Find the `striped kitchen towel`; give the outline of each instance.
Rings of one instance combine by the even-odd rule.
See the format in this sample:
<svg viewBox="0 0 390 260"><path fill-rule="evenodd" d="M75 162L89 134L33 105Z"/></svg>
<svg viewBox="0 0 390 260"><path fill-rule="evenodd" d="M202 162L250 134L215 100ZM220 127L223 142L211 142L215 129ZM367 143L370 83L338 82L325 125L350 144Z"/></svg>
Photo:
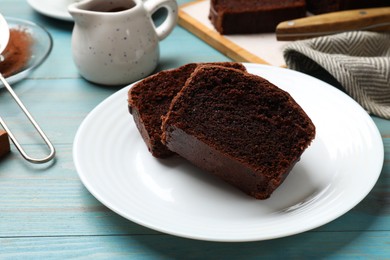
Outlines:
<svg viewBox="0 0 390 260"><path fill-rule="evenodd" d="M348 94L370 113L383 118L390 119L390 33L379 33L363 31L354 31L334 35L321 37L289 43L284 50L284 57L287 67L311 75L329 83L334 86L338 87Z"/></svg>

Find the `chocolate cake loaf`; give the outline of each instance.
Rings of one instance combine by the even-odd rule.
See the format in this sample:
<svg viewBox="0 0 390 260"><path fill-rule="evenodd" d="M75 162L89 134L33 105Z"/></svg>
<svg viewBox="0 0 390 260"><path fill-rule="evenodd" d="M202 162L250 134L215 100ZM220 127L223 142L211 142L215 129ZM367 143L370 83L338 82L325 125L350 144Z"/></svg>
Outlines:
<svg viewBox="0 0 390 260"><path fill-rule="evenodd" d="M302 109L287 92L280 89L263 78L234 69L217 66L199 66L195 71L182 89L172 102L170 109L162 124L163 133L162 140L169 149L203 169L219 177L257 199L266 199L284 180L303 152L315 137L315 127L310 119Z"/></svg>
<svg viewBox="0 0 390 260"><path fill-rule="evenodd" d="M307 0L307 10L314 14L319 14L338 11L353 9L366 8L381 7L390 6L390 0Z"/></svg>
<svg viewBox="0 0 390 260"><path fill-rule="evenodd" d="M199 64L195 63L191 63L175 69L160 72L145 79L133 86L128 93L128 102L129 110L133 117L138 129L147 145L150 152L156 157L160 158L167 157L173 154L161 142L161 117L167 113L171 102L173 98L181 89L187 79ZM208 63L235 68L242 70L246 69L241 63L229 62L222 62L220 63Z"/></svg>
<svg viewBox="0 0 390 260"><path fill-rule="evenodd" d="M269 32L274 32L276 27L280 22L292 19L303 17L306 15L306 7L305 0L252 0L211 0L210 5L209 19L219 33L224 34L247 34Z"/></svg>
<svg viewBox="0 0 390 260"><path fill-rule="evenodd" d="M4 156L8 153L10 152L10 148L9 137L7 132L3 130L0 130L0 158Z"/></svg>

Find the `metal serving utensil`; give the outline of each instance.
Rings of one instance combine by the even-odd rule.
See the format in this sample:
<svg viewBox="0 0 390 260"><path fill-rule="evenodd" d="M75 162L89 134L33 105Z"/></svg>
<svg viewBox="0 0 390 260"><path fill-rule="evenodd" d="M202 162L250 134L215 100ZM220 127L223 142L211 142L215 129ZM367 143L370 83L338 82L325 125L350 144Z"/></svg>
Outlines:
<svg viewBox="0 0 390 260"><path fill-rule="evenodd" d="M11 140L22 156L23 158L32 163L44 163L49 161L54 158L55 154L55 148L37 123L31 115L27 109L8 83L0 71L0 80L3 84L7 90L32 124L44 141L48 147L50 152L46 157L42 158L34 158L28 155L23 148L19 143L14 135L10 130L3 119L0 116L0 124L8 134ZM3 16L0 13L0 58L2 53L6 47L9 40L9 28L7 23Z"/></svg>

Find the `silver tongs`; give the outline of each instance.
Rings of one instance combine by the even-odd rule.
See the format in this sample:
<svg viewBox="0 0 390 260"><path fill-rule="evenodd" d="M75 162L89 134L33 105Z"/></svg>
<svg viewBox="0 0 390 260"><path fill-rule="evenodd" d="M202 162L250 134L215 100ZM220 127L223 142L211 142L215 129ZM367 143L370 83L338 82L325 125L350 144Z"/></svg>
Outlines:
<svg viewBox="0 0 390 260"><path fill-rule="evenodd" d="M20 99L17 96L11 87L0 72L0 80L4 85L10 94L29 120L40 135L48 147L50 151L49 155L43 158L34 158L28 155L24 150L10 130L3 119L0 116L0 124L8 134L11 140L22 156L24 158L28 161L32 163L44 163L50 161L55 155L55 148L37 123L31 115Z"/></svg>
<svg viewBox="0 0 390 260"><path fill-rule="evenodd" d="M48 147L49 149L49 155L43 158L34 158L28 155L23 148L19 143L6 124L4 120L0 116L0 124L8 134L11 140L22 156L24 158L28 161L32 163L44 163L50 161L55 155L55 150L53 145L31 115L27 109L22 102L15 93L2 74L0 72L0 80L18 105L22 110L26 116L40 135ZM0 54L2 53L6 46L8 42L9 38L9 30L8 25L2 15L0 13Z"/></svg>

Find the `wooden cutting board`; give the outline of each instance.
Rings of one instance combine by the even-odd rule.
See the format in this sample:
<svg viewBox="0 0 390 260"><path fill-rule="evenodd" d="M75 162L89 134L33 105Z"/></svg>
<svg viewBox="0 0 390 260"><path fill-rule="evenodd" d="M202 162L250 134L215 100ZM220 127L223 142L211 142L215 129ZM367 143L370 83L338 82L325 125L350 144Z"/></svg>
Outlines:
<svg viewBox="0 0 390 260"><path fill-rule="evenodd" d="M197 0L181 6L179 9L179 24L203 40L210 45L235 61L257 63L279 66L284 66L283 51L284 46L288 43L285 42L277 42L275 33L269 33L246 35L222 35L217 32L209 20L208 17L210 5L210 0Z"/></svg>

